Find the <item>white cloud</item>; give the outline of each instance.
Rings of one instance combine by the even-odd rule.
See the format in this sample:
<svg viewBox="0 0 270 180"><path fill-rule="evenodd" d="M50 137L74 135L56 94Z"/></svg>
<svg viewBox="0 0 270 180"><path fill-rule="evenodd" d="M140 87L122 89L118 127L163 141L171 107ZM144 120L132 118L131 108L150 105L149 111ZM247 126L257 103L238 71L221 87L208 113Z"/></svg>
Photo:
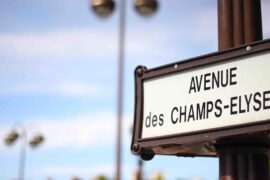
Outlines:
<svg viewBox="0 0 270 180"><path fill-rule="evenodd" d="M46 138L46 142L43 148L53 149L57 148L66 147L71 147L80 149L81 148L86 148L90 146L97 146L101 145L106 144L106 145L113 144L114 140L115 128L115 115L112 113L108 113L104 112L106 113L95 114L69 118L64 120L62 119L48 120L44 119L42 120L38 120L38 124L42 133L43 133Z"/></svg>
<svg viewBox="0 0 270 180"><path fill-rule="evenodd" d="M35 119L26 121L27 124L25 124L29 138L36 133L41 133L45 138L44 144L42 144L42 150L47 150L67 147L71 148L80 149L86 148L90 146L101 146L106 144L106 146L114 143L115 129L116 119L115 121L115 116L113 113L101 112L101 113L70 117L66 119ZM12 127L7 124L5 125L0 126L0 139L4 139L5 135L9 132ZM0 142L0 148L3 152L8 149Z"/></svg>
<svg viewBox="0 0 270 180"><path fill-rule="evenodd" d="M22 83L18 82L14 83L9 82L7 85L3 85L1 89L0 90L0 95L3 96L7 95L26 94L52 95L65 96L81 96L92 97L101 96L101 94L105 94L106 92L106 88L102 87L101 85L97 85L84 82L66 81L65 80L59 81L54 81L52 80L48 82L38 81L40 82L30 82Z"/></svg>
<svg viewBox="0 0 270 180"><path fill-rule="evenodd" d="M95 164L91 166L87 165L71 165L57 164L59 165L52 164L46 165L42 167L37 167L33 170L31 175L29 176L34 176L45 177L49 175L53 175L55 177L70 177L75 176L84 179L93 179L98 175L104 175L112 179L115 173L115 165L113 164L108 164L105 163L101 164ZM122 170L123 176L124 174L125 179L131 179L131 177L134 172L134 168L131 167L127 165L124 165Z"/></svg>
<svg viewBox="0 0 270 180"><path fill-rule="evenodd" d="M96 79L107 78L112 74L107 72L112 70L110 63L114 64L112 57L116 59L116 37L113 31L105 30L94 30L79 29L75 30L61 30L54 32L24 33L18 33L0 34L0 57L2 57L0 64L0 82L2 87L0 91L0 95L29 94L47 94L81 96L96 96L99 94L107 94L110 88L107 83L105 88L96 82ZM104 67L104 63L108 60L108 66Z"/></svg>
<svg viewBox="0 0 270 180"><path fill-rule="evenodd" d="M52 164L54 165L50 165L38 168L37 169L32 172L34 172L32 176L34 175L41 176L47 176L45 175L51 174L57 177L58 176L76 176L80 177L84 179L89 179L89 177L92 177L93 178L94 176L103 174L104 175L109 175L113 174L114 166L110 164L95 165L91 166L71 165L58 165Z"/></svg>
<svg viewBox="0 0 270 180"><path fill-rule="evenodd" d="M0 56L4 56L8 53L8 58L1 61L0 65L1 83L0 95L29 94L52 94L59 95L82 96L95 96L99 94L106 94L104 91L111 87L102 87L96 83L91 82L82 79L81 77L85 77L86 64L89 68L89 76L92 67L98 65L98 60L111 57L115 53L114 37L112 32L89 30L71 30L67 31L47 32L34 33L0 34ZM98 70L94 67L94 77L97 78ZM86 58L82 56L89 56L93 58ZM80 71L80 69L84 69L84 71ZM100 65L100 69L103 69Z"/></svg>
<svg viewBox="0 0 270 180"><path fill-rule="evenodd" d="M89 30L83 29L79 29L75 30L64 30L45 32L19 33L0 34L0 47L1 53L15 55L18 57L40 57L40 59L36 59L33 61L39 61L45 57L46 61L62 61L67 59L65 58L51 58L51 56L66 57L70 56L77 57L87 56L96 57L104 57L104 55L107 57L115 54L116 48L116 36L114 31L102 30L97 30L93 29ZM25 61L34 59L24 59Z"/></svg>
<svg viewBox="0 0 270 180"><path fill-rule="evenodd" d="M91 114L86 114L78 116L74 116L69 118L51 119L42 118L36 119L29 119L23 124L28 134L28 138L32 137L36 134L41 134L44 136L45 140L39 149L39 151L41 150L45 153L46 151L57 150L63 148L68 148L74 150L83 150L91 148L104 148L102 147L110 148L114 148L115 144L116 130L117 119L116 118L116 114L111 112L104 111L100 112ZM130 116L123 117L122 132L122 149L129 149L131 135L130 131L131 127L131 122L130 122L132 115L128 115ZM5 123L0 126L0 140L3 140L8 133L13 129L16 128L17 131L21 131L20 127L13 124ZM5 154L17 154L20 143L15 143L14 146L16 147L8 147L2 143L0 143L0 153Z"/></svg>
<svg viewBox="0 0 270 180"><path fill-rule="evenodd" d="M191 180L204 180L202 178L198 177L195 177L191 178Z"/></svg>

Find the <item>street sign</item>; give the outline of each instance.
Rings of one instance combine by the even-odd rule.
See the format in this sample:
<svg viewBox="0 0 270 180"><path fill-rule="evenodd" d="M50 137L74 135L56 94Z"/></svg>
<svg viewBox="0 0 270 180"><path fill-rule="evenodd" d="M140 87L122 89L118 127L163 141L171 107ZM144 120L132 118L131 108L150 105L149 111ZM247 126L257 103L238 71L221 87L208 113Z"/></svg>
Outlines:
<svg viewBox="0 0 270 180"><path fill-rule="evenodd" d="M149 70L142 66L137 67L135 71L135 81L136 89L134 126L133 137L131 148L134 154L162 154L192 156L216 156L215 145L216 140L229 136L263 132L267 133L270 129L270 39L245 46L182 61Z"/></svg>

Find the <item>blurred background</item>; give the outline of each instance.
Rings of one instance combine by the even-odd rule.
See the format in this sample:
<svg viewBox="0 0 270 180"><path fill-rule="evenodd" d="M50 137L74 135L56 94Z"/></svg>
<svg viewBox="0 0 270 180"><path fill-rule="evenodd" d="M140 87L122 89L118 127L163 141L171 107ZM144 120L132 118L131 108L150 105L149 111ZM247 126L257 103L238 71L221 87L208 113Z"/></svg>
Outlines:
<svg viewBox="0 0 270 180"><path fill-rule="evenodd" d="M101 18L96 15L91 7L91 0L0 0L0 180L17 180L22 172L25 180L54 180L79 179L83 180L100 179L113 179L115 175L116 134L117 122L117 81L119 41L119 1L115 0L115 8L111 15ZM121 175L124 180L134 179L138 168L138 157L133 156L130 151L131 130L133 121L134 101L134 87L133 72L136 66L141 64L150 68L177 61L217 51L217 0L158 0L158 7L156 12L150 16L144 17L135 10L133 0L126 0L126 14L124 54L124 78L123 105L122 152ZM194 180L218 180L218 158L192 158L157 156L153 160L143 163L143 179ZM264 39L270 38L270 1L262 0L262 12Z"/></svg>

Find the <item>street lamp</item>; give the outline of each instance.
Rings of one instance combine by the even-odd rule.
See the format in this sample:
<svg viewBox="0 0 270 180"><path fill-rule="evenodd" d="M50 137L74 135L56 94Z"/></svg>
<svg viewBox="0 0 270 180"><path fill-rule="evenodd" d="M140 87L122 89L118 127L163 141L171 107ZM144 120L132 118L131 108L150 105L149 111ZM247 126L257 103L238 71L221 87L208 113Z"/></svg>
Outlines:
<svg viewBox="0 0 270 180"><path fill-rule="evenodd" d="M19 136L17 132L14 130L12 130L6 137L4 140L5 144L7 145L11 145L16 141Z"/></svg>
<svg viewBox="0 0 270 180"><path fill-rule="evenodd" d="M121 140L122 132L122 128L123 94L123 84L124 80L123 76L124 70L124 64L125 38L126 4L126 0L119 0L119 7L120 12L119 15L118 48L118 83L117 88L118 86L117 93L117 132L116 155L116 169L115 180L121 180L121 150L122 138ZM94 11L97 15L101 17L105 17L111 14L114 9L115 4L114 4L113 0L92 0L91 6ZM148 16L153 14L157 11L158 5L157 0L135 0L135 10L140 14L144 16Z"/></svg>
<svg viewBox="0 0 270 180"><path fill-rule="evenodd" d="M38 147L44 140L44 137L41 135L40 134L32 137L28 143L27 140L27 135L26 130L23 125L20 125L21 129L21 133L17 132L16 130L12 130L12 131L8 133L4 140L4 143L9 146L14 144L17 140L17 139L21 138L22 140L20 156L19 165L19 171L18 180L24 180L25 165L26 151L26 146L29 142L29 146L32 148Z"/></svg>
<svg viewBox="0 0 270 180"><path fill-rule="evenodd" d="M115 5L114 1L110 0L93 0L91 4L91 6L93 10L98 16L102 17L106 17L108 16L113 12Z"/></svg>
<svg viewBox="0 0 270 180"><path fill-rule="evenodd" d="M136 11L140 14L144 16L149 16L154 14L158 8L158 4L156 0L135 0L134 4Z"/></svg>
<svg viewBox="0 0 270 180"><path fill-rule="evenodd" d="M34 136L29 142L30 147L35 148L39 146L44 140L44 137L43 136L39 134L39 135Z"/></svg>

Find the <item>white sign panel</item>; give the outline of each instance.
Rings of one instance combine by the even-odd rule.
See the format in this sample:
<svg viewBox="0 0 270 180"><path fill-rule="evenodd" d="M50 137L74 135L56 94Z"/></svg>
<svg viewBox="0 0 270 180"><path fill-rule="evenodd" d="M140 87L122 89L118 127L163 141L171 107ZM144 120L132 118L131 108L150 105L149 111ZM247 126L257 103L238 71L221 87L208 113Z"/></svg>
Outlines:
<svg viewBox="0 0 270 180"><path fill-rule="evenodd" d="M178 73L150 79L146 79L143 83L143 116L142 133L141 138L149 138L190 132L194 132L211 129L262 121L270 118L270 53L267 52L220 63L213 64L201 67L183 71Z"/></svg>

